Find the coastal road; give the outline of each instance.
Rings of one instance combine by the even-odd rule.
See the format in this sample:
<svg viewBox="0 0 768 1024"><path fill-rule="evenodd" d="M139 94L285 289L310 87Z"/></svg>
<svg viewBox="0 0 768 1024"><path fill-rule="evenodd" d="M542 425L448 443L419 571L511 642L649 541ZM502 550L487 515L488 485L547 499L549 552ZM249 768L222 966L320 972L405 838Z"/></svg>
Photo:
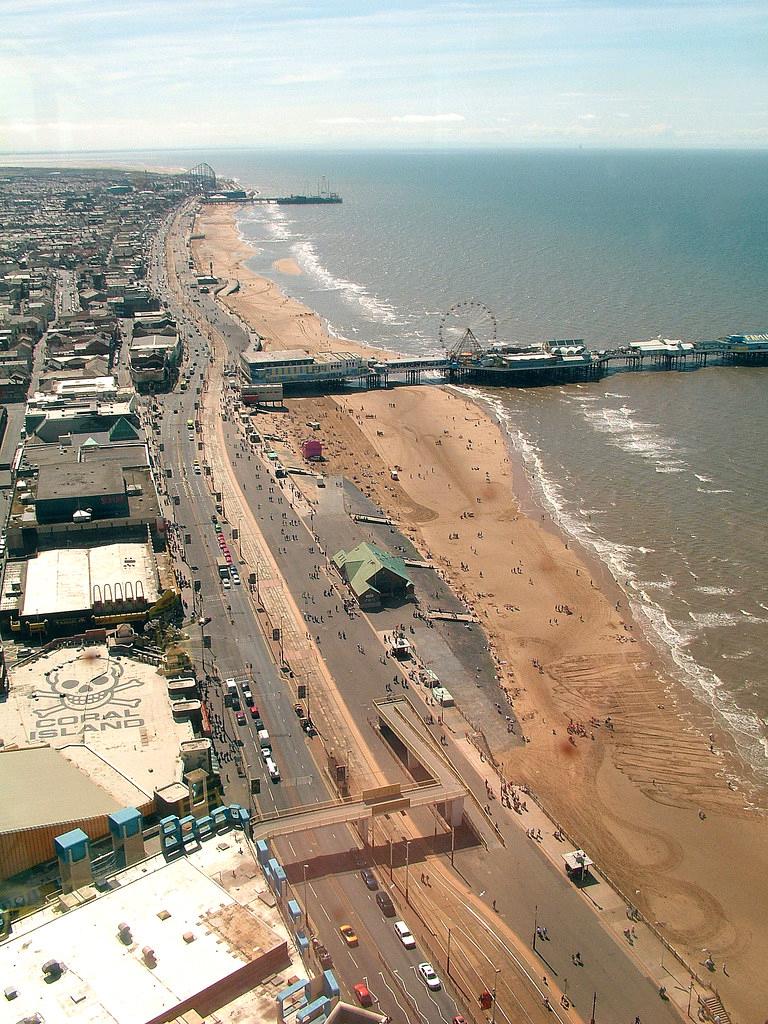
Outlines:
<svg viewBox="0 0 768 1024"><path fill-rule="evenodd" d="M544 950L540 949L542 980L545 973L560 984L569 978L569 993L583 1011L591 1001L592 993L597 991L605 1021L642 1019L663 1021L677 1019L628 956L601 926L592 906L550 864L519 828L510 828L507 851L480 855L465 852L456 857L474 890L483 895L495 893L504 920L519 936L530 936L539 905L550 937ZM318 561L314 538L299 517L293 516L289 533L282 517L268 511L269 500L251 504L280 569L297 598L302 592L304 613L323 620L316 624L324 657L356 720L365 720L374 697L383 696L392 673L391 666L378 660L379 645L365 618L336 620L338 595L328 598L325 592L334 587L322 571L320 580L312 580L311 574ZM231 463L242 482L252 491L257 476L269 472L266 466L258 467L253 461L236 457L244 451L242 437L229 417L225 425ZM585 966L577 969L569 956L578 949ZM196 503L205 496L199 489L193 499ZM467 765L467 777L471 784L474 773ZM234 343L229 359L236 357L237 348ZM337 635L347 633L347 641ZM317 892L325 892L317 882Z"/></svg>
<svg viewBox="0 0 768 1024"><path fill-rule="evenodd" d="M223 706L219 692L215 705L225 722L227 736L240 743L252 776L262 776L262 788L256 802L261 813L324 799L330 795L308 750L309 741L299 727L290 696L261 636L245 586L222 590L216 567L219 551L210 517L213 504L205 479L190 469L199 456L196 431L189 432L186 421L194 418L199 378L196 366L191 389L171 396L161 404L149 403L149 432L165 472L170 469L172 477L165 477L170 492L179 494L179 504L172 507L184 548L185 566L182 570L201 582L201 603L197 610L213 619L206 629L214 638L212 650L220 675L251 676L250 687L272 737L283 777L279 785L268 783L249 714L245 726L237 726L234 714ZM391 928L380 923L380 912L371 898L350 922L349 908L364 887L353 867L348 878L336 875L345 857L357 860L359 852L348 829L341 827L280 842L288 872L293 858L308 864L311 877L315 864L322 864L322 873L309 884L317 902L310 915L351 985L386 968L388 982L379 986L382 1005L397 1019L398 997L402 1004L422 1005L422 1019L429 1020L439 1005L441 1018L448 1020L455 1011L455 1001L445 993L431 994L415 976L412 954L404 949ZM362 939L378 927L380 940L371 942L369 953L347 949L338 935L338 925L353 922ZM205 366L206 353L201 339L193 334L188 363ZM378 957L366 962L372 951L389 947L385 965ZM224 754L231 744L223 744L218 751ZM369 974L362 974L357 965L364 965ZM230 541L231 551L236 551L236 542Z"/></svg>

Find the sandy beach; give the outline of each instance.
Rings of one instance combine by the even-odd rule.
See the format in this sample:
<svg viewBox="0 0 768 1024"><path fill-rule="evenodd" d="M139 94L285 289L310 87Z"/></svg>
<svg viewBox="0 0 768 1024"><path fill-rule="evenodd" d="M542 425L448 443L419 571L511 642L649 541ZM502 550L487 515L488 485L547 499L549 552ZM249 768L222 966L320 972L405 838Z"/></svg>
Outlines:
<svg viewBox="0 0 768 1024"><path fill-rule="evenodd" d="M763 920L768 894L768 845L762 793L746 785L726 741L709 715L671 676L665 663L627 616L622 595L602 569L560 535L547 517L520 513L521 496L529 508L531 483L493 418L455 389L427 386L361 394L288 400L288 412L270 414L297 443L307 419L318 419L326 446L327 473L345 473L400 522L422 552L433 560L482 621L499 668L499 678L530 742L492 751L510 781L528 784L550 813L701 975L720 992L734 1019L750 1024L766 1017L768 936ZM237 235L232 209L207 208L195 228L206 236L194 244L200 266L212 261L216 275L241 284L225 301L265 339L265 347L369 352L363 345L328 337L318 316L242 265L252 251ZM289 261L278 261L287 280L300 269ZM718 968L711 977L703 967L709 950ZM393 465L403 468L396 482L389 477Z"/></svg>

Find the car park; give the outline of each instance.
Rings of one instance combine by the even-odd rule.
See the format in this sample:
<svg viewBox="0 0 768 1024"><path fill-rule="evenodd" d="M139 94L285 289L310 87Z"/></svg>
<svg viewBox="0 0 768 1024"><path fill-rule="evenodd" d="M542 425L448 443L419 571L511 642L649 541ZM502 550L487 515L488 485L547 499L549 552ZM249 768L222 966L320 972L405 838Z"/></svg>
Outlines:
<svg viewBox="0 0 768 1024"><path fill-rule="evenodd" d="M369 868L364 868L360 873L362 879L369 890L374 891L378 890L379 884L374 872Z"/></svg>
<svg viewBox="0 0 768 1024"><path fill-rule="evenodd" d="M441 982L430 962L421 962L417 968L418 972L424 982L431 991L438 991L441 989Z"/></svg>
<svg viewBox="0 0 768 1024"><path fill-rule="evenodd" d="M404 921L401 920L394 923L394 929L403 946L407 949L416 949L416 940L408 927Z"/></svg>

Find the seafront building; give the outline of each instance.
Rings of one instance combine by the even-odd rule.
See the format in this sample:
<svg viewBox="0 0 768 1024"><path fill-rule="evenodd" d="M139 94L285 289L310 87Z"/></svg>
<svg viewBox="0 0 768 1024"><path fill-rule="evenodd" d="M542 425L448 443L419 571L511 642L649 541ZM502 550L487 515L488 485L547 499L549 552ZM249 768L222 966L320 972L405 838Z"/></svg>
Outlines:
<svg viewBox="0 0 768 1024"><path fill-rule="evenodd" d="M243 352L240 357L241 371L249 385L281 384L285 387L336 382L349 377L359 377L366 371L369 359L346 352L312 353L296 349L263 351L253 346Z"/></svg>
<svg viewBox="0 0 768 1024"><path fill-rule="evenodd" d="M144 282L149 246L157 222L184 195L167 177L147 176L142 190L112 172L11 172L0 183L0 476L5 511L0 549L0 783L0 937L0 966L4 979L4 1020L178 1021L263 1019L381 1021L382 1015L344 1006L332 971L317 971L302 910L267 843L259 843L257 862L243 845L250 812L223 802L222 771L211 741L212 727L183 630L180 584L169 553L170 529L136 392L165 390L175 383L184 348L179 329Z"/></svg>

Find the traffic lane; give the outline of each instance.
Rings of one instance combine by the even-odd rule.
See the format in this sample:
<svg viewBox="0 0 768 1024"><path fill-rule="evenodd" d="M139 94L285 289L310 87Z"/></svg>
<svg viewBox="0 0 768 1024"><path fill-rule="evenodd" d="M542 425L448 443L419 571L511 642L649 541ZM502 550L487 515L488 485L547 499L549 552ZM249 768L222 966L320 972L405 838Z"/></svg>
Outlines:
<svg viewBox="0 0 768 1024"><path fill-rule="evenodd" d="M515 924L519 935L533 934L537 898L541 901L539 920L551 938L538 944L545 969L569 979L571 992L582 1004L596 988L615 992L616 970L627 978L619 999L605 997L606 1010L621 1014L628 1007L641 1006L649 1013L657 1008L654 1001L657 996L643 976L612 936L605 933L582 895L568 891L569 883L534 846L521 830L514 828L515 838L529 881L525 888L527 914L515 913ZM373 697L378 686L388 683L388 665L381 668L369 658L355 656L348 641L340 645L323 623L323 656L338 683L354 680L358 704ZM313 544L286 543L283 535L276 535L283 521L269 520L268 514L262 519L265 536L272 544L277 563L295 594L300 586L317 601L324 597L322 589L327 589L327 580L322 575L320 584L312 580L308 567L314 568ZM355 619L343 627L350 641L358 634L369 643L376 641L366 619ZM335 607L327 603L311 605L310 614L332 615ZM573 963L572 956L577 950L585 964L583 968ZM549 930L546 920L557 921L557 926ZM665 1007L669 1020L674 1019L673 1011ZM588 971L586 958L597 967ZM379 677L378 684L370 685L375 674ZM565 914L561 901L569 899ZM531 875L537 879L535 885L530 884ZM305 600L303 606L306 611L310 606Z"/></svg>
<svg viewBox="0 0 768 1024"><path fill-rule="evenodd" d="M411 928L408 910L391 918L385 918L375 901L375 895L366 888L358 871L316 879L313 883L322 917L320 923L322 936L337 965L345 978L354 978L349 987L366 978L386 977L415 1003L425 1021L431 1022L439 1019L448 1023L458 1011L455 999L443 984L439 992L431 992L417 972L417 965L430 957L418 944L414 950L407 950L395 932L394 923L401 919ZM350 949L340 934L339 927L348 923L358 936L359 945ZM390 1000L385 1000L386 1012L391 1012Z"/></svg>
<svg viewBox="0 0 768 1024"><path fill-rule="evenodd" d="M569 979L569 991L582 1005L595 989L606 992L604 1003L607 1011L621 1014L628 1007L642 1007L647 1014L657 1009L657 995L611 935L605 933L581 895L572 892L565 913L562 904L569 883L518 829L514 829L517 848L525 864L527 913L516 912L514 926L520 935L533 934L536 899L540 900L539 919L550 938L538 943L544 971ZM330 629L323 624L323 656L338 683L354 680L359 703L372 698L383 681L385 687L390 677L369 658L361 661L351 651L351 643L337 644ZM265 537L271 540L277 563L295 594L300 585L316 602L324 597L324 587L311 579L308 567L314 568L312 545L287 544L282 534L276 535L283 521L270 520L267 513L263 520ZM357 633L369 644L375 640L365 619L349 621L343 630L352 641ZM323 605L312 604L310 614L328 616L336 609L326 601ZM615 980L617 972L626 977L619 999L608 994L616 991ZM582 968L573 962L572 954L581 952ZM673 1012L666 1007L664 1016L674 1020ZM552 930L543 921L558 922ZM587 962L597 965L595 970L587 970ZM373 675L378 675L378 682L370 685ZM305 611L311 606L307 601L303 601ZM298 530L293 519L290 524Z"/></svg>
<svg viewBox="0 0 768 1024"><path fill-rule="evenodd" d="M577 1005L584 1006L596 991L606 1014L621 1020L630 1010L644 1018L671 1022L677 1018L668 1004L659 1005L658 991L648 980L628 951L623 949L613 933L604 928L589 897L589 890L580 891L519 827L502 813L495 815L506 841L506 851L495 856L470 850L457 852L456 858L466 879L489 901L496 899L504 921L525 942L532 946L536 926L545 929L549 939L536 937L536 947L542 975L556 976L560 986L568 977L568 992ZM460 754L454 752L454 760L462 777L467 778L471 773ZM573 962L572 955L579 952L583 967Z"/></svg>

